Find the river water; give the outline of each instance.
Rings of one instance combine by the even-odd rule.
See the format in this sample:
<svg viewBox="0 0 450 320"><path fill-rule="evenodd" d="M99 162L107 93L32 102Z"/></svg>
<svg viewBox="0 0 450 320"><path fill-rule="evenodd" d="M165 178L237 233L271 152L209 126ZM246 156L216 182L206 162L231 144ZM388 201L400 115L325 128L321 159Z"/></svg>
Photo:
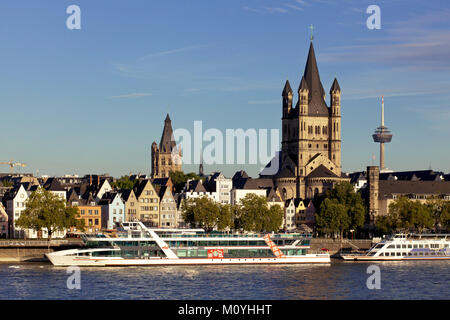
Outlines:
<svg viewBox="0 0 450 320"><path fill-rule="evenodd" d="M0 299L148 299L239 300L249 299L255 300L344 299L450 299L450 261L424 261L367 263L334 260L329 265L305 265L215 266L122 267L104 268L80 268L80 289L68 289L67 280L72 275L67 273L67 268L57 267L44 263L12 264L0 263ZM366 282L371 275L367 273L367 268L374 264L380 268L380 289L368 289Z"/></svg>

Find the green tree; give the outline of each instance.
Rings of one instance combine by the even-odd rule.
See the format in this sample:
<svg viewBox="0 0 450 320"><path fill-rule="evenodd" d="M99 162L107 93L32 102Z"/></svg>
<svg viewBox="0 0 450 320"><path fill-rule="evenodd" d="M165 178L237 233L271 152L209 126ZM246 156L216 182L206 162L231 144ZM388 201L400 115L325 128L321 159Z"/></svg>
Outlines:
<svg viewBox="0 0 450 320"><path fill-rule="evenodd" d="M426 204L430 211L432 217L434 221L434 229L437 234L439 229L448 229L448 222L450 211L450 203L440 198L434 197L436 198L429 199Z"/></svg>
<svg viewBox="0 0 450 320"><path fill-rule="evenodd" d="M236 227L248 231L260 232L265 231L271 232L272 231L279 231L282 223L283 215L283 211L279 205L274 205L269 208L266 197L253 194L247 194L241 201L241 202L236 208L237 219L236 223Z"/></svg>
<svg viewBox="0 0 450 320"><path fill-rule="evenodd" d="M182 171L170 171L169 174L170 177L174 186L175 192L180 193L183 189L188 179L200 180L204 180L205 179L192 172L186 174Z"/></svg>
<svg viewBox="0 0 450 320"><path fill-rule="evenodd" d="M133 188L135 183L134 181L131 181L129 176L122 176L122 177L111 184L113 188L116 188L122 190L129 190Z"/></svg>
<svg viewBox="0 0 450 320"><path fill-rule="evenodd" d="M356 230L364 225L366 214L366 207L360 194L355 191L353 186L347 182L342 182L335 185L333 189L327 190L324 194L317 196L314 200L314 205L319 209L316 213L316 221L321 221L317 226L319 230L324 233L338 232L342 238L344 232L351 229ZM333 211L336 216L331 216Z"/></svg>
<svg viewBox="0 0 450 320"><path fill-rule="evenodd" d="M185 221L193 226L197 226L204 229L208 232L212 231L214 228L218 227L219 223L220 215L220 206L212 200L205 196L199 198L184 200L183 205L182 214ZM222 223L219 227L223 227Z"/></svg>
<svg viewBox="0 0 450 320"><path fill-rule="evenodd" d="M217 229L221 231L224 230L229 229L227 228L232 229L234 225L233 218L233 209L231 205L227 204L218 204L219 208L219 214L217 224Z"/></svg>
<svg viewBox="0 0 450 320"><path fill-rule="evenodd" d="M322 203L320 207L319 211L316 215L316 223L318 230L326 234L334 233L338 233L342 238L344 230L347 230L350 226L352 222L351 218L348 214L347 209L345 205L340 203L337 199L333 199L327 198Z"/></svg>
<svg viewBox="0 0 450 320"><path fill-rule="evenodd" d="M32 229L36 231L41 231L46 228L48 235L48 240L50 241L53 234L58 231L63 231L71 227L76 227L77 229L84 230L84 224L79 218L78 208L66 206L65 200L44 189L40 188L36 191L32 192L26 203L26 209L21 214L15 223L19 227Z"/></svg>
<svg viewBox="0 0 450 320"><path fill-rule="evenodd" d="M389 205L389 209L388 214L384 217L380 217L377 219L376 226L378 230L384 233L409 231L414 229L421 234L426 229L430 229L434 227L433 209L429 202L424 204L418 201L413 201L406 197L401 197Z"/></svg>

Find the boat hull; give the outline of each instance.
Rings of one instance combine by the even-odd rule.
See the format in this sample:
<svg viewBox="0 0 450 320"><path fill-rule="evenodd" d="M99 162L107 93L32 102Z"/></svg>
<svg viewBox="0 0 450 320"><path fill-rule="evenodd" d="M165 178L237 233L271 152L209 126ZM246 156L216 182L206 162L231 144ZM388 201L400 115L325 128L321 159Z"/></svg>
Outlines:
<svg viewBox="0 0 450 320"><path fill-rule="evenodd" d="M182 258L178 259L162 258L137 259L117 258L93 258L87 257L83 258L79 257L58 255L54 255L50 254L45 254L52 264L56 266L98 266L102 267L113 266L156 266L179 265L219 265L224 264L228 265L257 264L289 264L330 263L330 256L327 254L310 254L300 257L268 258L224 258L220 259L202 258Z"/></svg>
<svg viewBox="0 0 450 320"><path fill-rule="evenodd" d="M341 255L342 259L348 261L406 261L427 260L450 260L450 256L419 257L400 257L402 256L396 257L391 257L387 256L383 257L375 256L368 256L360 255L362 256L352 255Z"/></svg>

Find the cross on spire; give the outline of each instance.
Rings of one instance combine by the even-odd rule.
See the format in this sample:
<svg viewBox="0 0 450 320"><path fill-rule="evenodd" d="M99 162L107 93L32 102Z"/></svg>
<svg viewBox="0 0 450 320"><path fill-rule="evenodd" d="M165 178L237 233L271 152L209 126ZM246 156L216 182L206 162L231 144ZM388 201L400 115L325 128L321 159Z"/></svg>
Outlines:
<svg viewBox="0 0 450 320"><path fill-rule="evenodd" d="M316 28L311 24L308 28L310 29L311 33L310 40L312 41L314 39L313 30Z"/></svg>

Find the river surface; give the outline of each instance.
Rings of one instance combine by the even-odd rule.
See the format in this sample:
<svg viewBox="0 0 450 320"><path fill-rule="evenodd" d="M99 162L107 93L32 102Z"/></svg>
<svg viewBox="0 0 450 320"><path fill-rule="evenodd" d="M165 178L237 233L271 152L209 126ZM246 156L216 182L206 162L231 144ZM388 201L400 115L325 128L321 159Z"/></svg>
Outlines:
<svg viewBox="0 0 450 320"><path fill-rule="evenodd" d="M55 267L50 264L40 263L17 264L7 263L0 264L0 299L121 299L222 300L226 299L237 300L255 300L344 299L450 299L450 261L425 261L365 263L333 260L331 264L323 265L304 265L216 266L120 267L96 268L80 267L80 289L68 289L67 283L70 275L65 267ZM380 289L368 289L366 282L371 275L367 273L367 268L374 264L380 268ZM76 282L69 281L72 285Z"/></svg>

